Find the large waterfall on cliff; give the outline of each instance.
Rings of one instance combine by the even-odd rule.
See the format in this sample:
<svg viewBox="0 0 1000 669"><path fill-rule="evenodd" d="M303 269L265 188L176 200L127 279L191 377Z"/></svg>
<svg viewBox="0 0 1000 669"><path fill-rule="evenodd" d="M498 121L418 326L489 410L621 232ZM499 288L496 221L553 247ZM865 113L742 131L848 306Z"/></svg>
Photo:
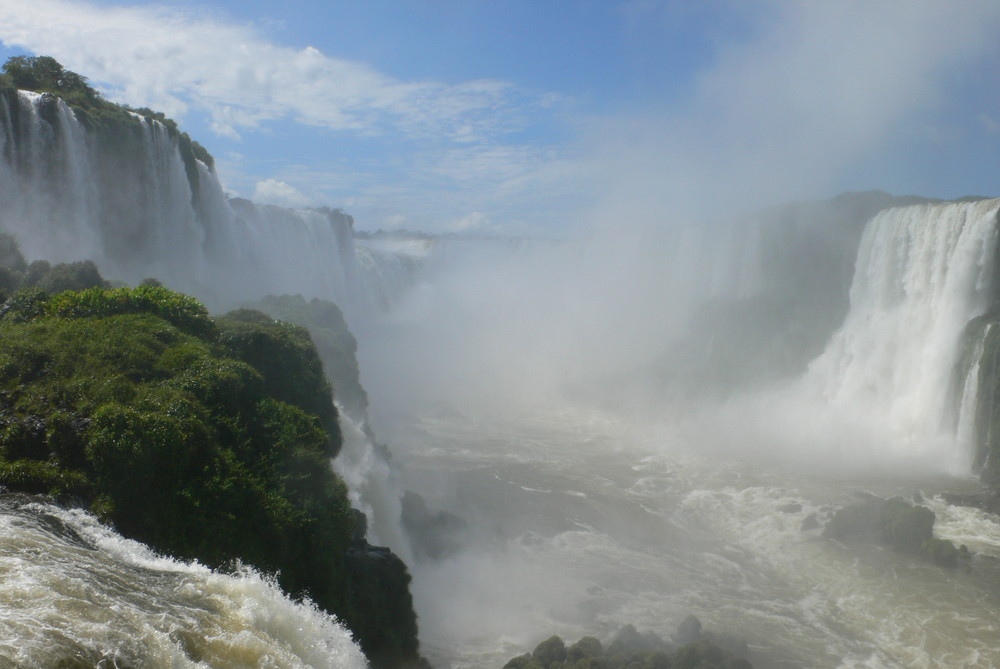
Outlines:
<svg viewBox="0 0 1000 669"><path fill-rule="evenodd" d="M352 233L353 219L337 210L286 209L227 198L214 170L180 145L178 134L160 121L134 114L105 128L85 125L59 98L22 91L0 97L0 225L0 229L14 233L26 257L59 262L94 260L106 277L134 283L151 276L176 289L191 293L222 309L267 294L295 293L335 301L351 319L360 316L374 304L385 304L406 280L392 255L365 248L360 264Z"/></svg>
<svg viewBox="0 0 1000 669"><path fill-rule="evenodd" d="M864 413L876 419L886 448L903 455L924 451L941 460L955 458L968 468L972 454L956 452L959 387L956 367L961 357L964 331L970 321L990 305L997 236L997 200L986 200L968 203L930 204L883 211L870 222L861 240L846 322L831 340L825 352L811 364L807 381L821 386L823 397L836 411L851 414Z"/></svg>
<svg viewBox="0 0 1000 669"><path fill-rule="evenodd" d="M745 224L608 233L592 243L356 239L349 216L333 209L290 210L228 197L210 165L189 153L169 125L133 114L111 134L52 97L22 92L0 96L0 228L15 234L28 260L94 260L107 278L136 282L151 275L222 310L273 292L334 300L360 338L358 352L377 430L393 452L391 468L361 410L344 412L345 449L336 465L373 524L369 537L407 554L399 490L412 490L426 499L424 530L440 531L437 558L409 555L423 642L436 667L494 667L552 633L609 637L626 622L665 635L688 614L746 637L761 666L836 667L992 666L1000 663L990 565L1000 558L1000 526L989 515L948 505L942 493L975 488L970 472L981 339L967 342L966 327L993 302L998 201L907 204L886 194L851 194L830 204L780 207ZM288 653L288 667L314 651L337 666L361 666L342 629L307 605L287 602L267 580L249 571L227 577L152 556L81 515L22 500L0 508L0 521L10 528L0 561L20 577L0 598L11 637L42 647L50 642L38 629L75 629L59 593L78 592L87 630L62 640L89 659L144 639L135 657L166 657L183 647L209 658L214 640L239 652ZM934 535L966 544L977 556L969 573L936 571L903 557L830 545L813 526L856 492L922 497L938 516ZM115 599L122 635L103 629L100 606ZM191 627L210 630L210 640L186 632ZM87 585L104 573L108 588ZM445 530L464 527L460 542ZM133 592L156 604L145 610ZM28 590L39 606L23 607Z"/></svg>

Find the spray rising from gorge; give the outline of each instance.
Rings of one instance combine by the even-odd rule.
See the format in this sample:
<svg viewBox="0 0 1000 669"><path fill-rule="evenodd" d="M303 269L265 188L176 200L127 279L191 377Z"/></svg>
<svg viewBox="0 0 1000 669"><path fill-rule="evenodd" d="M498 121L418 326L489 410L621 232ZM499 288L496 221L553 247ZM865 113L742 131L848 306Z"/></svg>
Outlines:
<svg viewBox="0 0 1000 669"><path fill-rule="evenodd" d="M608 638L626 622L666 635L688 613L743 636L763 666L901 666L1000 658L989 627L996 610L976 594L990 588L990 561L1000 553L995 518L946 503L943 492L971 485L972 464L989 458L971 435L993 407L978 408L997 379L979 374L996 350L991 338L998 203L994 200L942 203L868 193L778 208L719 224L640 229L569 242L434 239L398 242L354 239L349 217L337 211L289 210L226 199L210 165L164 122L131 114L112 131L91 128L55 97L22 92L3 96L0 228L15 235L27 257L55 262L94 259L107 276L133 283L151 275L222 310L280 292L337 301L354 333L367 401L346 392L340 397L344 449L332 464L350 487L350 502L369 516L369 536L409 560L424 647L437 666L496 666L547 631ZM198 590L249 588L249 596L214 601L215 612L257 609L304 619L301 658L313 647L334 663L356 664L356 650L323 646L319 639L342 639L345 631L307 606L286 601L252 571L226 578L175 562L150 568L148 554L122 558L88 516L63 517L45 505L9 508L11 560L23 559L15 542L71 540L61 550L103 558L90 571L116 574L140 565L144 581L175 583L179 571ZM805 525L829 520L851 491L925 496L939 517L938 537L967 544L981 556L970 573L933 570L904 556L846 552ZM424 519L424 538L436 529L446 538L418 556L404 523L403 489L413 490L446 514ZM156 647L135 653L210 657L199 641L147 625L142 608L133 615ZM167 594L158 606L172 612L203 605ZM109 647L123 642L70 639L66 646ZM960 610L973 621L957 631L953 614ZM285 630L260 645L286 646ZM54 537L35 535L36 525L54 526ZM7 607L20 595L11 588L0 597ZM49 609L25 614L50 621ZM104 537L80 542L72 533Z"/></svg>

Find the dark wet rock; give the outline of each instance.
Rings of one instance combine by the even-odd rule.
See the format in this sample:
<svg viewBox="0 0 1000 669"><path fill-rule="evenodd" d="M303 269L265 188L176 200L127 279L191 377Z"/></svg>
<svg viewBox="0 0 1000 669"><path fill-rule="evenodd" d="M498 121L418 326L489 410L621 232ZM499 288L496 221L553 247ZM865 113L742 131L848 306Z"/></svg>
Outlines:
<svg viewBox="0 0 1000 669"><path fill-rule="evenodd" d="M690 615L680 625L676 636L694 640L675 650L654 632L639 633L632 624L624 626L605 649L596 637L585 637L567 648L561 638L554 636L541 643L531 655L526 654L512 658L503 669L753 669L745 657L747 647L745 642L729 635L703 631L699 620Z"/></svg>
<svg viewBox="0 0 1000 669"><path fill-rule="evenodd" d="M536 661L544 667L548 667L552 662L561 662L565 660L567 656L567 652L565 644L559 636L553 635L546 640L540 643L533 651L532 656Z"/></svg>
<svg viewBox="0 0 1000 669"><path fill-rule="evenodd" d="M823 536L845 543L876 543L888 546L899 552L921 557L941 567L956 567L968 551L957 548L951 541L933 537L935 514L928 508L910 503L899 497L884 499L865 494L861 502L843 508L835 513L824 529Z"/></svg>
<svg viewBox="0 0 1000 669"><path fill-rule="evenodd" d="M810 531L818 529L821 527L818 517L817 513L812 513L804 519L801 526L801 532Z"/></svg>
<svg viewBox="0 0 1000 669"><path fill-rule="evenodd" d="M778 511L785 513L798 513L802 511L802 506L800 503L796 503L788 503L778 507Z"/></svg>
<svg viewBox="0 0 1000 669"><path fill-rule="evenodd" d="M674 639L677 644L683 646L699 641L701 638L702 624L695 616L690 615L682 621L678 627L674 635Z"/></svg>
<svg viewBox="0 0 1000 669"><path fill-rule="evenodd" d="M934 514L927 507L914 506L899 497L886 500L875 497L865 497L861 502L843 508L834 515L824 529L824 536L846 543L854 542L887 544L903 552L918 553L923 543L932 537Z"/></svg>
<svg viewBox="0 0 1000 669"><path fill-rule="evenodd" d="M545 669L545 667L541 664L530 654L526 654L513 658L505 664L503 669Z"/></svg>
<svg viewBox="0 0 1000 669"><path fill-rule="evenodd" d="M606 654L610 656L629 655L670 649L669 644L653 632L640 633L632 624L623 627L615 636L606 649Z"/></svg>
<svg viewBox="0 0 1000 669"><path fill-rule="evenodd" d="M429 665L418 655L416 618L412 605L412 598L409 588L411 577L404 562L388 548L370 545L366 540L367 520L362 512L352 509L355 522L351 543L346 555L345 565L348 575L362 600L364 615L345 616L353 632L366 640L368 647L364 649L373 667L411 667L415 669Z"/></svg>
<svg viewBox="0 0 1000 669"><path fill-rule="evenodd" d="M459 516L443 511L431 511L423 497L411 491L406 491L402 499L402 521L416 558L423 559L440 559L456 553L461 547L469 531L467 523Z"/></svg>
<svg viewBox="0 0 1000 669"><path fill-rule="evenodd" d="M566 658L567 662L576 662L581 659L602 657L603 653L603 647L600 641L596 637L588 636L582 638L566 650Z"/></svg>
<svg viewBox="0 0 1000 669"><path fill-rule="evenodd" d="M747 642L743 639L733 635L722 633L717 633L710 631L705 631L702 635L703 639L719 647L725 651L737 657L743 657L747 655L749 651Z"/></svg>

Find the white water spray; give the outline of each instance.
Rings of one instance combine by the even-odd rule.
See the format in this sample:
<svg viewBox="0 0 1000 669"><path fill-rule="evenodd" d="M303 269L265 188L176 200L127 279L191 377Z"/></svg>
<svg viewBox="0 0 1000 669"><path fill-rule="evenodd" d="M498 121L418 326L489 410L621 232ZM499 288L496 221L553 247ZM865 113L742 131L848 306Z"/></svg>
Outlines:
<svg viewBox="0 0 1000 669"><path fill-rule="evenodd" d="M334 468L348 486L351 506L363 512L368 520L368 542L375 545L387 546L408 564L413 564L409 542L402 525L402 508L400 487L387 457L374 442L370 432L365 430L362 424L349 416L342 408L338 407L340 415L339 421L344 441L343 450L333 462Z"/></svg>
<svg viewBox="0 0 1000 669"><path fill-rule="evenodd" d="M137 115L114 130L116 142L109 142L85 126L61 99L23 91L0 100L0 231L13 232L26 258L63 262L93 259L106 277L135 283L151 275L173 288L196 295L214 308L224 308L271 293L301 294L307 299L317 297L338 303L353 328L412 275L412 266L401 267L392 254L361 253L364 262L359 262L352 231L353 219L334 209L285 209L227 198L214 171L197 159L187 166L177 138L162 122Z"/></svg>
<svg viewBox="0 0 1000 669"><path fill-rule="evenodd" d="M997 236L997 200L966 203L930 204L883 211L870 222L861 241L851 293L851 307L843 327L835 334L824 353L811 365L805 382L816 387L831 406L853 415L864 413L884 427L885 447L898 455L931 455L960 466L968 467L968 455L955 453L955 405L949 393L961 349L961 338L968 322L987 308Z"/></svg>
<svg viewBox="0 0 1000 669"><path fill-rule="evenodd" d="M186 563L156 555L140 543L122 538L83 511L72 511L20 497L6 496L0 506L0 575L5 585L0 591L0 664L28 669L43 669L56 666L150 666L189 669L245 666L299 669L365 669L367 662L343 625L308 602L297 603L285 596L274 582L247 568L227 576L195 563Z"/></svg>

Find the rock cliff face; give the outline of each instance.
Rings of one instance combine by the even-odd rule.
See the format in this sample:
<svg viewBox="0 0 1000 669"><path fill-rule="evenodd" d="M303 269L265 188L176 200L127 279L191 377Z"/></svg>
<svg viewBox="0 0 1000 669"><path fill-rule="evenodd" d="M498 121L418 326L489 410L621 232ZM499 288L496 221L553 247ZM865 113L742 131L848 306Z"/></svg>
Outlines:
<svg viewBox="0 0 1000 669"><path fill-rule="evenodd" d="M929 202L926 198L898 197L879 191L844 193L828 200L792 203L770 208L710 234L700 245L708 259L719 258L719 245L730 245L738 251L722 254L728 272L735 264L744 266L730 280L734 285L705 301L692 318L688 333L671 354L669 363L684 377L689 377L693 386L712 394L802 373L809 362L817 356L848 313L850 289L862 235L868 221L885 209Z"/></svg>
<svg viewBox="0 0 1000 669"><path fill-rule="evenodd" d="M408 587L411 579L405 564L388 550L365 542L364 516L350 509L346 486L329 464L343 443L330 389L307 331L245 309L214 320L196 300L155 285L130 289L93 288L50 296L35 288L15 293L0 308L0 330L5 344L0 354L0 488L46 494L71 504L84 505L124 534L164 553L224 569L235 559L274 575L288 593L307 596L348 625L375 667L415 666L419 662L416 620Z"/></svg>
<svg viewBox="0 0 1000 669"><path fill-rule="evenodd" d="M0 229L14 234L25 256L58 263L92 259L107 277L132 283L153 275L171 287L197 296L216 308L271 293L298 293L335 301L346 310L354 308L359 293L351 217L335 209L292 210L227 199L213 169L211 157L167 121L121 109L99 115L70 107L57 96L8 89L0 91Z"/></svg>
<svg viewBox="0 0 1000 669"><path fill-rule="evenodd" d="M6 353L49 360L63 344L50 337L71 337L77 356L69 355L61 371L107 381L100 388L76 384L70 394L58 373L10 362L0 392L0 485L86 504L125 533L166 552L220 566L235 558L277 573L288 593L305 594L349 624L376 668L420 665L407 566L387 549L369 545L363 536L351 538L353 522L345 485L329 465L342 446L338 417L315 347L305 330L257 313L236 312L212 325L203 306L160 285L192 293L218 311L275 292L335 300L346 312L364 310L350 216L333 209L291 210L226 199L208 154L160 114L102 104L72 107L56 95L11 89L0 77L0 233L0 297L0 323L23 342ZM337 307L327 302L320 327L329 330L333 358L344 358L342 369L332 370L347 410L363 416L367 400L357 378L353 339ZM172 303L193 308L208 330L191 333L169 320ZM27 408L16 398L34 383L43 384L42 405ZM97 268L109 279L135 284L151 276L158 280L136 289L110 290ZM89 287L89 292L51 302L49 292ZM104 359L121 361L122 369L86 369ZM107 326L116 337L87 335Z"/></svg>

